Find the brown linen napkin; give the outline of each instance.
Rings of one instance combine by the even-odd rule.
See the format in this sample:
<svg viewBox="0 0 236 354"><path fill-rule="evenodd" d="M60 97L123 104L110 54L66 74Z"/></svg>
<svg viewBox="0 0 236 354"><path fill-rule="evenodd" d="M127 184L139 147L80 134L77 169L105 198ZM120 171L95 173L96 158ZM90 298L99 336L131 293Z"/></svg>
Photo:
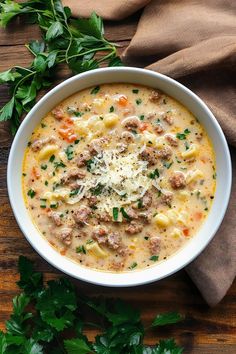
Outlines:
<svg viewBox="0 0 236 354"><path fill-rule="evenodd" d="M89 17L94 10L98 14L104 18L102 19L111 20L119 20L124 18L135 12L144 6L152 0L100 0L96 1L92 0L63 0L63 4L70 7L74 16Z"/></svg>
<svg viewBox="0 0 236 354"><path fill-rule="evenodd" d="M176 79L184 84L195 92L209 105L222 127L229 143L236 147L236 17L236 0L153 0L145 8L138 25L137 31L129 46L121 56L125 64L137 66L145 66L149 69L163 73ZM186 268L187 271L201 292L207 303L212 306L217 304L224 296L234 279L236 271L236 184L234 179L230 204L222 225L213 240L201 255ZM98 2L86 1L64 0L70 7L74 7L73 14L87 17L93 9L102 16L109 19L120 19L138 10L149 2L144 0L120 1L103 0ZM236 150L232 149L232 156L236 166ZM236 175L236 170L234 166L234 178Z"/></svg>

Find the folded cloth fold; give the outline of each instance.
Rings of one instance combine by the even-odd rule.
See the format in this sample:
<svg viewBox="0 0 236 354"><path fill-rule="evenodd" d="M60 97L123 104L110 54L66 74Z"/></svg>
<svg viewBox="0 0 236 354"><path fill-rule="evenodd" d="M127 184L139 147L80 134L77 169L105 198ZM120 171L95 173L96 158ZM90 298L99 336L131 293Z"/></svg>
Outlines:
<svg viewBox="0 0 236 354"><path fill-rule="evenodd" d="M63 0L64 6L68 6L72 9L72 14L77 17L89 17L94 10L98 15L103 17L103 19L110 20L119 20L129 16L150 2L150 0L99 0L95 2L94 0Z"/></svg>
<svg viewBox="0 0 236 354"><path fill-rule="evenodd" d="M228 141L232 146L236 147L236 0L150 0L123 0L117 1L101 0L96 3L89 1L64 0L64 4L72 7L74 15L87 16L93 11L107 19L117 20L126 17L145 6L135 34L128 47L122 55L123 62L128 65L145 66L149 69L165 74L180 81L200 96L212 110L224 131ZM213 240L200 256L187 267L187 271L199 289L208 304L212 306L217 304L224 296L234 279L236 272L236 170L234 166L232 193L230 203L222 225ZM232 159L236 167L236 149L232 147Z"/></svg>

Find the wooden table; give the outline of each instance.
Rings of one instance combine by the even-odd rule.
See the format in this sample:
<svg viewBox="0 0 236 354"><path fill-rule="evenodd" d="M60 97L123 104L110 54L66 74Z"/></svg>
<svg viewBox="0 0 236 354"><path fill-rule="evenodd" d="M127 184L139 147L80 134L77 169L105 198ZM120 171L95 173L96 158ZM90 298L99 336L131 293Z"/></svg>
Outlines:
<svg viewBox="0 0 236 354"><path fill-rule="evenodd" d="M118 289L104 288L87 284L79 281L75 281L78 288L87 294L96 295L101 294L123 298L139 308L142 312L144 322L149 323L156 313L160 312L177 310L186 315L186 320L182 323L166 329L149 333L147 343L154 344L157 338L173 337L184 347L186 353L199 353L203 354L224 353L236 353L236 281L233 285L221 303L212 309L205 304L194 284L183 270L172 276L155 284L134 288ZM0 329L4 329L4 321L9 317L12 310L12 298L19 292L15 283L18 279L17 268L18 255L23 254L36 262L37 269L44 272L47 279L57 277L60 272L51 266L36 253L25 239L16 222L9 203L6 184L6 178L7 160L12 140L7 124L0 124ZM15 22L6 30L0 30L0 72L16 65L27 66L31 60L31 56L24 46L29 40L39 38L40 34L37 28ZM120 46L120 52L127 46L135 31L137 20L137 15L118 24L106 23L106 32L108 39L117 42ZM7 101L7 88L2 86L0 90L0 107ZM68 76L68 72L63 69L57 81ZM91 339L96 333L91 329L88 334Z"/></svg>

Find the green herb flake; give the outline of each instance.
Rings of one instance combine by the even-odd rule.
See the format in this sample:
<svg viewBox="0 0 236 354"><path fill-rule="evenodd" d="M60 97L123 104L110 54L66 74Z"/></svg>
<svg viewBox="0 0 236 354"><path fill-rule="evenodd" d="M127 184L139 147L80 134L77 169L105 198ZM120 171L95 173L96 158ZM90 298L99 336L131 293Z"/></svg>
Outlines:
<svg viewBox="0 0 236 354"><path fill-rule="evenodd" d="M136 99L136 104L139 105L143 102L142 101L139 97L139 99Z"/></svg>
<svg viewBox="0 0 236 354"><path fill-rule="evenodd" d="M85 114L84 113L79 111L75 111L74 114L76 117L81 117Z"/></svg>
<svg viewBox="0 0 236 354"><path fill-rule="evenodd" d="M79 191L79 187L78 189L75 189L71 191L69 195L70 195L70 197L77 195Z"/></svg>
<svg viewBox="0 0 236 354"><path fill-rule="evenodd" d="M152 255L149 259L154 262L158 261L159 257L160 256L154 255Z"/></svg>
<svg viewBox="0 0 236 354"><path fill-rule="evenodd" d="M125 219L130 220L130 217L127 213L123 207L121 207L120 210L122 214L122 215Z"/></svg>
<svg viewBox="0 0 236 354"><path fill-rule="evenodd" d="M129 267L130 270L132 270L136 268L138 264L136 263L138 262L133 262Z"/></svg>
<svg viewBox="0 0 236 354"><path fill-rule="evenodd" d="M114 106L111 106L109 110L110 113L114 112Z"/></svg>
<svg viewBox="0 0 236 354"><path fill-rule="evenodd" d="M78 247L76 247L76 253L81 253L86 254L86 250L84 246L82 245Z"/></svg>
<svg viewBox="0 0 236 354"><path fill-rule="evenodd" d="M66 149L65 148L65 153L67 157L67 158L69 161L73 159L74 155L73 145L68 145Z"/></svg>
<svg viewBox="0 0 236 354"><path fill-rule="evenodd" d="M142 199L139 199L137 204L138 208L139 209L143 208L143 203Z"/></svg>
<svg viewBox="0 0 236 354"><path fill-rule="evenodd" d="M48 181L46 181L44 182L45 186L48 186Z"/></svg>
<svg viewBox="0 0 236 354"><path fill-rule="evenodd" d="M212 176L212 177L215 181L217 177L217 173L214 173Z"/></svg>
<svg viewBox="0 0 236 354"><path fill-rule="evenodd" d="M22 173L23 178L24 177L28 175L26 173Z"/></svg>
<svg viewBox="0 0 236 354"><path fill-rule="evenodd" d="M100 86L98 86L94 87L91 91L90 94L94 94L94 95L98 93L100 89Z"/></svg>
<svg viewBox="0 0 236 354"><path fill-rule="evenodd" d="M104 190L104 184L103 186L100 182L96 187L90 189L91 193L93 193L91 194L97 196L101 194L102 194L103 188Z"/></svg>
<svg viewBox="0 0 236 354"><path fill-rule="evenodd" d="M165 167L168 169L172 166L173 162L174 161L170 162L164 162L163 165Z"/></svg>
<svg viewBox="0 0 236 354"><path fill-rule="evenodd" d="M149 240L149 237L147 236L144 237L145 240Z"/></svg>
<svg viewBox="0 0 236 354"><path fill-rule="evenodd" d="M144 115L140 115L139 118L142 122L143 121L145 117Z"/></svg>
<svg viewBox="0 0 236 354"><path fill-rule="evenodd" d="M139 92L139 90L138 89L134 89L131 91L135 94L138 94Z"/></svg>
<svg viewBox="0 0 236 354"><path fill-rule="evenodd" d="M188 128L186 129L185 129L183 133L177 133L176 136L179 140L186 140L187 135L191 133L191 132Z"/></svg>
<svg viewBox="0 0 236 354"><path fill-rule="evenodd" d="M113 207L113 220L116 221L118 220L119 208L117 207Z"/></svg>
<svg viewBox="0 0 236 354"><path fill-rule="evenodd" d="M159 175L159 171L160 170L156 169L155 170L149 173L148 176L150 179L155 179L156 177L159 178L160 174Z"/></svg>
<svg viewBox="0 0 236 354"><path fill-rule="evenodd" d="M43 123L41 123L41 127L43 128L47 127L47 125Z"/></svg>
<svg viewBox="0 0 236 354"><path fill-rule="evenodd" d="M185 141L184 146L185 144L185 148L187 151L190 147L189 142L187 141Z"/></svg>
<svg viewBox="0 0 236 354"><path fill-rule="evenodd" d="M27 193L27 194L31 199L35 197L34 196L36 195L36 193L33 189L29 189Z"/></svg>
<svg viewBox="0 0 236 354"><path fill-rule="evenodd" d="M86 244L91 244L95 242L91 239L90 239L86 241Z"/></svg>
<svg viewBox="0 0 236 354"><path fill-rule="evenodd" d="M57 209L59 205L58 203L52 203L51 205L50 203L50 208L55 209Z"/></svg>
<svg viewBox="0 0 236 354"><path fill-rule="evenodd" d="M54 168L57 169L61 167L63 168L67 166L61 161L58 162L54 162Z"/></svg>
<svg viewBox="0 0 236 354"><path fill-rule="evenodd" d="M94 164L94 159L90 159L87 161L86 162L87 171L90 172L93 170Z"/></svg>
<svg viewBox="0 0 236 354"><path fill-rule="evenodd" d="M50 162L52 163L55 159L55 155L54 154L50 156L49 161Z"/></svg>
<svg viewBox="0 0 236 354"><path fill-rule="evenodd" d="M80 142L80 139L76 139L74 142L75 146L76 145Z"/></svg>
<svg viewBox="0 0 236 354"><path fill-rule="evenodd" d="M46 170L47 168L47 164L43 164L40 166L42 170Z"/></svg>

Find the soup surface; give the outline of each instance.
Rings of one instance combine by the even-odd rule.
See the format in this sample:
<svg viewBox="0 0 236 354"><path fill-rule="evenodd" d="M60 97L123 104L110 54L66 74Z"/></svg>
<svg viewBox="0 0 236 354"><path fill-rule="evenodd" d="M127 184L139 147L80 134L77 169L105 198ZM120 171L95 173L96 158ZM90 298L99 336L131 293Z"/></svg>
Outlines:
<svg viewBox="0 0 236 354"><path fill-rule="evenodd" d="M23 191L26 205L33 220L42 234L58 251L84 266L107 271L129 271L150 266L167 258L178 250L195 235L207 216L214 195L216 178L214 153L206 132L195 117L177 101L163 93L144 86L128 84L105 84L78 92L64 101L47 115L33 133L26 149L23 167Z"/></svg>

